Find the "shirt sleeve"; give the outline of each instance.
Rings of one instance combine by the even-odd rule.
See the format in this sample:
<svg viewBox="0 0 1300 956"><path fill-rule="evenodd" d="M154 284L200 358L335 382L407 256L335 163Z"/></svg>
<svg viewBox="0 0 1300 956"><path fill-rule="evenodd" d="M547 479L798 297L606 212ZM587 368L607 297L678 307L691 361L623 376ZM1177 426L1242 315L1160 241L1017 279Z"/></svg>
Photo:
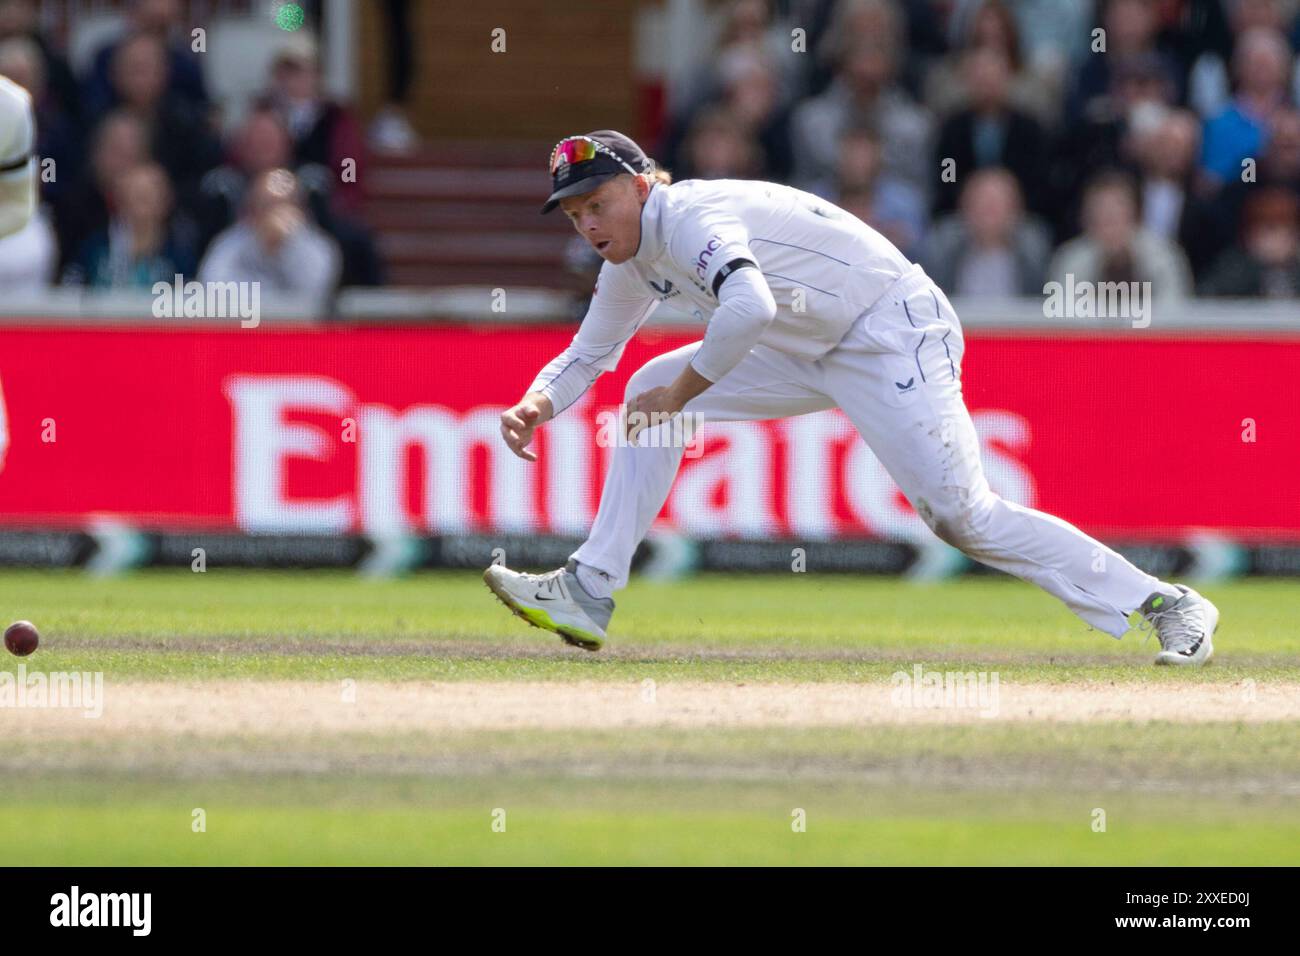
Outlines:
<svg viewBox="0 0 1300 956"><path fill-rule="evenodd" d="M777 306L767 282L756 267L742 267L727 276L719 289L720 305L709 320L704 340L690 363L701 376L715 383L739 363L758 342L763 333L776 316Z"/></svg>
<svg viewBox="0 0 1300 956"><path fill-rule="evenodd" d="M717 382L751 350L776 315L776 303L759 267L758 258L750 248L748 230L734 216L715 210L704 210L680 222L669 242L669 252L677 266L693 275L720 303L710 318L703 343L691 362L693 369L712 382Z"/></svg>
<svg viewBox="0 0 1300 956"><path fill-rule="evenodd" d="M677 266L695 277L711 295L717 296L720 273L737 260L759 261L749 247L750 238L746 226L733 216L710 209L700 211L688 209L687 214L674 230L668 244L669 255Z"/></svg>
<svg viewBox="0 0 1300 956"><path fill-rule="evenodd" d="M602 266L591 303L578 331L567 348L543 368L529 387L528 392L540 392L550 399L555 415L568 408L582 396L602 373L613 370L617 366L627 343L658 306L658 299L649 289L640 289L631 273L607 263Z"/></svg>

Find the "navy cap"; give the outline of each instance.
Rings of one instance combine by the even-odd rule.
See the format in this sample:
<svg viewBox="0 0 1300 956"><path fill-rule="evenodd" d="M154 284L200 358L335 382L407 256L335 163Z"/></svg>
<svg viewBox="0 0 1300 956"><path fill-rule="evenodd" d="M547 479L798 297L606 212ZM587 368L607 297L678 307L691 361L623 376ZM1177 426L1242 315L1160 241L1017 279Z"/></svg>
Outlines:
<svg viewBox="0 0 1300 956"><path fill-rule="evenodd" d="M591 192L607 181L623 173L636 174L653 172L654 164L631 138L615 130L600 130L589 133L564 138L552 152L552 192L541 211L544 215L555 208L561 199ZM590 159L571 163L567 157L569 150L560 152L560 147L570 140L591 140L597 145Z"/></svg>

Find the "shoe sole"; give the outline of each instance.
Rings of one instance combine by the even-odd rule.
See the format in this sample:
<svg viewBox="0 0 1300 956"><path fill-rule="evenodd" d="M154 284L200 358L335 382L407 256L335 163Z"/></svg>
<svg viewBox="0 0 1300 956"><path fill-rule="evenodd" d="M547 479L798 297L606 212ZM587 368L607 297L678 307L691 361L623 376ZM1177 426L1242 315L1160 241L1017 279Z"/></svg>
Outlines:
<svg viewBox="0 0 1300 956"><path fill-rule="evenodd" d="M1176 654L1167 655L1163 652L1157 655L1154 662L1157 666L1202 666L1208 663L1212 659L1214 652L1212 640L1213 636L1217 631L1219 620L1219 610L1210 602L1209 607L1209 613L1211 620L1210 634L1204 640L1205 655L1199 660L1192 660Z"/></svg>
<svg viewBox="0 0 1300 956"><path fill-rule="evenodd" d="M515 615L534 627L557 634L565 643L590 652L596 652L602 649L604 642L597 636L568 625L561 625L542 609L521 606L507 593L503 593L496 585L490 576L491 568L484 572L483 581L496 598Z"/></svg>

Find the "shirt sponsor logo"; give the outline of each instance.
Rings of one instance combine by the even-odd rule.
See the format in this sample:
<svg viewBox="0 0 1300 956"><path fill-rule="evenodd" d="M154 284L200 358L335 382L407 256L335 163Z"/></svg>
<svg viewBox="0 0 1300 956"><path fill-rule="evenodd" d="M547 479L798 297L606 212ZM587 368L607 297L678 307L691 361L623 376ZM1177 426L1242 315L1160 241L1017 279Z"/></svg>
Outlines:
<svg viewBox="0 0 1300 956"><path fill-rule="evenodd" d="M697 257L694 263L695 272L702 281L705 278L709 262L718 249L722 246L723 242L722 238L716 235L711 238L706 246Z"/></svg>
<svg viewBox="0 0 1300 956"><path fill-rule="evenodd" d="M673 283L669 280L665 279L662 286L653 280L648 280L649 284L658 294L661 301L681 294L679 290L674 289Z"/></svg>

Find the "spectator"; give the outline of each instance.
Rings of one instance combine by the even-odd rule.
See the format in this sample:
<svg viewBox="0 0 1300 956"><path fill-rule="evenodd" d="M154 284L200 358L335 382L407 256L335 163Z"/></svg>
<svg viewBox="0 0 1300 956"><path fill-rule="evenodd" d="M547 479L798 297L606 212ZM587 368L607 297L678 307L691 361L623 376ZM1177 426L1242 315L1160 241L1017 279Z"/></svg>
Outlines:
<svg viewBox="0 0 1300 956"><path fill-rule="evenodd" d="M731 113L717 107L698 113L685 140L681 166L677 173L683 178L716 179L755 179L761 175L761 151L744 124L735 118Z"/></svg>
<svg viewBox="0 0 1300 956"><path fill-rule="evenodd" d="M130 168L116 180L113 191L113 214L108 226L88 239L65 276L65 283L99 289L149 289L158 281L172 282L177 274L187 276L193 274L196 253L194 229L179 218L173 217L174 196L166 172L156 163L147 162Z"/></svg>
<svg viewBox="0 0 1300 956"><path fill-rule="evenodd" d="M969 105L947 119L940 130L933 168L951 159L955 164L956 182L945 182L940 178L935 188L934 209L936 213L948 212L956 207L961 181L976 170L995 167L1006 169L1017 179L1020 191L1030 208L1041 209L1040 191L1047 174L1048 150L1045 132L1035 119L1011 106L1009 101L1011 66L1005 53L991 47L972 49L964 55L964 74L969 95Z"/></svg>
<svg viewBox="0 0 1300 956"><path fill-rule="evenodd" d="M1242 209L1247 198L1264 187L1271 186L1286 190L1300 198L1300 111L1292 109L1279 112L1274 118L1272 134L1251 179L1239 177L1230 182L1220 193L1216 204L1218 225L1214 231L1225 238L1237 235L1242 217Z"/></svg>
<svg viewBox="0 0 1300 956"><path fill-rule="evenodd" d="M111 66L111 80L116 102L144 123L148 131L152 157L166 169L178 191L188 201L202 174L220 163L220 147L201 114L191 104L168 93L168 62L164 45L155 35L140 33L127 38L115 46Z"/></svg>
<svg viewBox="0 0 1300 956"><path fill-rule="evenodd" d="M1155 299L1180 299L1189 294L1191 286L1190 272L1185 256L1175 243L1152 234L1140 225L1138 203L1132 179L1124 173L1108 172L1099 175L1088 186L1083 199L1084 233L1058 249L1049 268L1050 278L1064 283L1066 275L1073 275L1075 283L1150 282Z"/></svg>
<svg viewBox="0 0 1300 956"><path fill-rule="evenodd" d="M1029 114L1043 126L1050 126L1059 120L1061 92L1062 64L1052 62L1040 72L1026 67L1017 19L1002 0L972 0L963 5L954 18L957 52L934 65L926 78L924 99L927 107L937 116L944 117L968 106L967 79L963 74L968 54L977 50L997 52L1004 58L1010 69L1008 101L1018 112Z"/></svg>
<svg viewBox="0 0 1300 956"><path fill-rule="evenodd" d="M60 254L57 273L62 274L80 251L82 244L91 236L108 227L114 185L127 170L145 163L149 160L147 129L134 114L122 111L107 114L93 133L89 164L54 204L55 222Z"/></svg>
<svg viewBox="0 0 1300 956"><path fill-rule="evenodd" d="M804 58L790 56L790 33L774 23L770 0L727 0L716 20L716 29L711 31L706 23L696 42L700 51L707 49L708 60L674 84L672 110L678 127L688 126L695 113L708 104L716 102L724 96L728 78L724 74L726 64L736 59L761 62L771 72L777 102L788 102L802 84L798 74Z"/></svg>
<svg viewBox="0 0 1300 956"><path fill-rule="evenodd" d="M1057 145L1051 173L1049 210L1058 241L1079 231L1075 210L1078 197L1097 170L1133 167L1138 161L1131 132L1147 117L1171 108L1175 100L1175 88L1161 59L1153 55L1133 55L1116 66L1111 77L1111 95L1097 100L1089 114L1064 133Z"/></svg>
<svg viewBox="0 0 1300 956"><path fill-rule="evenodd" d="M277 297L298 307L323 312L336 288L340 272L340 255L335 242L306 216L297 177L284 168L258 175L246 194L240 221L216 237L199 266L199 280L205 282L247 281L260 283L263 301Z"/></svg>
<svg viewBox="0 0 1300 956"><path fill-rule="evenodd" d="M1281 188L1268 188L1250 197L1246 202L1243 216L1242 247L1225 252L1201 288L1204 294L1214 296L1279 298L1293 299L1300 295L1300 203L1294 193Z"/></svg>
<svg viewBox="0 0 1300 956"><path fill-rule="evenodd" d="M360 187L364 147L358 124L350 112L341 105L325 97L322 92L317 48L314 39L304 34L293 34L278 51L272 64L270 92L262 99L261 105L268 105L277 112L288 130L292 141L294 167L314 163L329 170L337 185L333 192L335 211L352 216L359 214L362 197ZM346 160L352 160L355 174L345 179L342 174Z"/></svg>
<svg viewBox="0 0 1300 956"><path fill-rule="evenodd" d="M1257 166L1257 183L1276 185L1290 190L1300 198L1300 109L1287 109L1274 115L1272 135Z"/></svg>
<svg viewBox="0 0 1300 956"><path fill-rule="evenodd" d="M369 130L369 142L375 149L385 152L400 154L412 153L419 145L419 137L409 120L408 111L410 93L416 73L417 37L411 19L413 4L408 0L384 0L381 6L385 32L385 47L391 53L386 58L386 102L376 113Z"/></svg>
<svg viewBox="0 0 1300 956"><path fill-rule="evenodd" d="M36 0L0 0L0 40L26 38L37 45L42 59L42 71L52 105L56 106L62 115L74 122L81 118L82 110L80 91L76 80L66 60L40 32Z"/></svg>
<svg viewBox="0 0 1300 956"><path fill-rule="evenodd" d="M117 60L123 46L140 36L150 36L158 46L165 66L166 92L170 99L181 102L205 119L209 104L198 56L192 50L190 33L182 28L181 6L179 0L131 0L127 8L125 29L120 37L97 50L85 82L85 102L90 115L98 115L120 104L120 82L115 76Z"/></svg>
<svg viewBox="0 0 1300 956"><path fill-rule="evenodd" d="M721 33L714 49L722 54L744 51L750 51L763 59L777 52L784 52L786 37L780 30L774 30L770 0L730 0L725 13Z"/></svg>
<svg viewBox="0 0 1300 956"><path fill-rule="evenodd" d="M80 163L80 146L76 126L50 94L46 83L45 62L37 45L28 37L17 37L0 41L0 74L24 88L32 98L34 113L38 117L36 153L42 161L53 160L55 175L41 178L41 196L46 201L55 201L65 184L76 177Z"/></svg>
<svg viewBox="0 0 1300 956"><path fill-rule="evenodd" d="M1189 79L1195 63L1206 54L1227 59L1231 54L1234 30L1241 31L1236 15L1249 6L1256 5L1258 0L1161 0L1155 5L1159 27L1156 43L1158 48L1167 54L1176 65L1181 76ZM1191 106L1191 85L1186 88L1189 99L1186 105ZM1274 0L1263 0L1270 4Z"/></svg>
<svg viewBox="0 0 1300 956"><path fill-rule="evenodd" d="M949 53L952 46L949 41L950 25L954 17L953 4L948 0L901 0L900 9L904 22L904 32L908 44L899 78L911 96L922 102L927 76Z"/></svg>
<svg viewBox="0 0 1300 956"><path fill-rule="evenodd" d="M736 50L719 63L719 75L723 88L722 108L732 114L746 128L748 136L758 145L762 162L761 176L782 181L788 180L792 168L790 119L791 114L780 84L780 79L770 60L752 51Z"/></svg>
<svg viewBox="0 0 1300 956"><path fill-rule="evenodd" d="M206 248L216 235L234 223L249 185L257 176L277 168L291 168L297 177L302 195L317 224L339 243L343 261L342 284L349 286L376 286L383 283L383 268L372 235L358 223L333 211L330 196L336 177L323 167L309 164L293 168L292 143L279 115L268 107L253 108L234 134L229 161L206 175L200 183L198 205L202 248Z"/></svg>
<svg viewBox="0 0 1300 956"><path fill-rule="evenodd" d="M886 172L910 182L927 195L934 174L916 159L930 154L931 119L895 84L898 52L906 48L900 13L892 0L845 0L837 10L835 26L827 32L828 54L835 65L835 78L824 93L797 106L792 119L795 184L806 187L833 175L839 136L850 125L870 125L878 130L884 150L883 165Z"/></svg>
<svg viewBox="0 0 1300 956"><path fill-rule="evenodd" d="M1154 235L1178 243L1186 253L1194 274L1200 275L1219 254L1227 237L1217 225L1214 203L1204 197L1200 187L1198 161L1201 129L1196 114L1186 110L1168 110L1157 106L1134 126L1132 133L1139 174L1142 226Z"/></svg>
<svg viewBox="0 0 1300 956"><path fill-rule="evenodd" d="M790 57L793 62L796 98L820 95L833 79L831 57L826 53L831 45L829 32L835 24L838 16L839 0L783 0L788 26L805 30L806 50L816 54ZM784 49L789 49L787 38ZM785 38L791 36L787 31Z"/></svg>
<svg viewBox="0 0 1300 956"><path fill-rule="evenodd" d="M689 178L690 158L687 154L687 139L701 114L710 111L724 111L744 127L744 135L756 145L759 164L750 176L781 181L788 180L791 168L790 111L781 90L779 77L770 59L748 47L740 47L722 55L715 66L716 83L710 86L714 93L711 98L699 101L671 123L662 148L668 165L681 178Z"/></svg>
<svg viewBox="0 0 1300 956"><path fill-rule="evenodd" d="M1217 182L1224 183L1239 178L1242 171L1242 161L1249 157L1258 157L1266 141L1276 115L1287 108L1290 92L1289 83L1292 67L1292 54L1284 37L1275 30L1253 29L1242 34L1236 45L1233 62L1239 90L1231 106L1207 123L1205 129L1202 165Z"/></svg>
<svg viewBox="0 0 1300 956"><path fill-rule="evenodd" d="M1116 95L1115 84L1117 71L1133 60L1148 61L1172 83L1178 75L1177 63L1157 50L1156 39L1159 24L1156 5L1148 0L1109 0L1103 4L1101 23L1104 30L1105 50L1090 52L1078 72L1066 106L1066 124L1071 127L1083 121L1114 116L1116 110L1112 102ZM1178 101L1178 91L1176 85L1170 101Z"/></svg>
<svg viewBox="0 0 1300 956"><path fill-rule="evenodd" d="M930 234L923 262L927 273L944 289L961 296L1006 297L1041 294L1051 250L1050 235L1045 225L1026 215L1017 179L1005 169L985 169L970 175L961 194L959 212L938 222Z"/></svg>
<svg viewBox="0 0 1300 956"><path fill-rule="evenodd" d="M226 162L205 174L199 184L197 209L204 249L219 232L232 225L238 216L249 183L259 175L277 168L290 168L294 167L292 142L279 114L267 107L251 109L231 135Z"/></svg>
<svg viewBox="0 0 1300 956"><path fill-rule="evenodd" d="M1061 95L1074 71L1089 53L1090 27L1093 4L1082 0L1016 0L1012 5L1021 41L1020 50L1027 73L1050 91L1051 101L1059 106Z"/></svg>
<svg viewBox="0 0 1300 956"><path fill-rule="evenodd" d="M1225 14L1227 21L1216 36L1206 38L1211 45L1187 62L1188 76L1188 102L1205 120L1217 116L1231 107L1231 84L1228 63L1232 54L1232 43L1245 33L1254 30L1263 30L1285 34L1286 24L1279 0L1234 0L1224 5L1220 18ZM1206 12L1206 20L1211 19L1220 6L1215 2Z"/></svg>
<svg viewBox="0 0 1300 956"><path fill-rule="evenodd" d="M868 127L852 126L844 131L839 140L834 179L815 188L818 194L840 205L886 236L906 254L912 255L918 251L926 229L926 204L920 192L913 185L883 171L881 145L876 132Z"/></svg>

